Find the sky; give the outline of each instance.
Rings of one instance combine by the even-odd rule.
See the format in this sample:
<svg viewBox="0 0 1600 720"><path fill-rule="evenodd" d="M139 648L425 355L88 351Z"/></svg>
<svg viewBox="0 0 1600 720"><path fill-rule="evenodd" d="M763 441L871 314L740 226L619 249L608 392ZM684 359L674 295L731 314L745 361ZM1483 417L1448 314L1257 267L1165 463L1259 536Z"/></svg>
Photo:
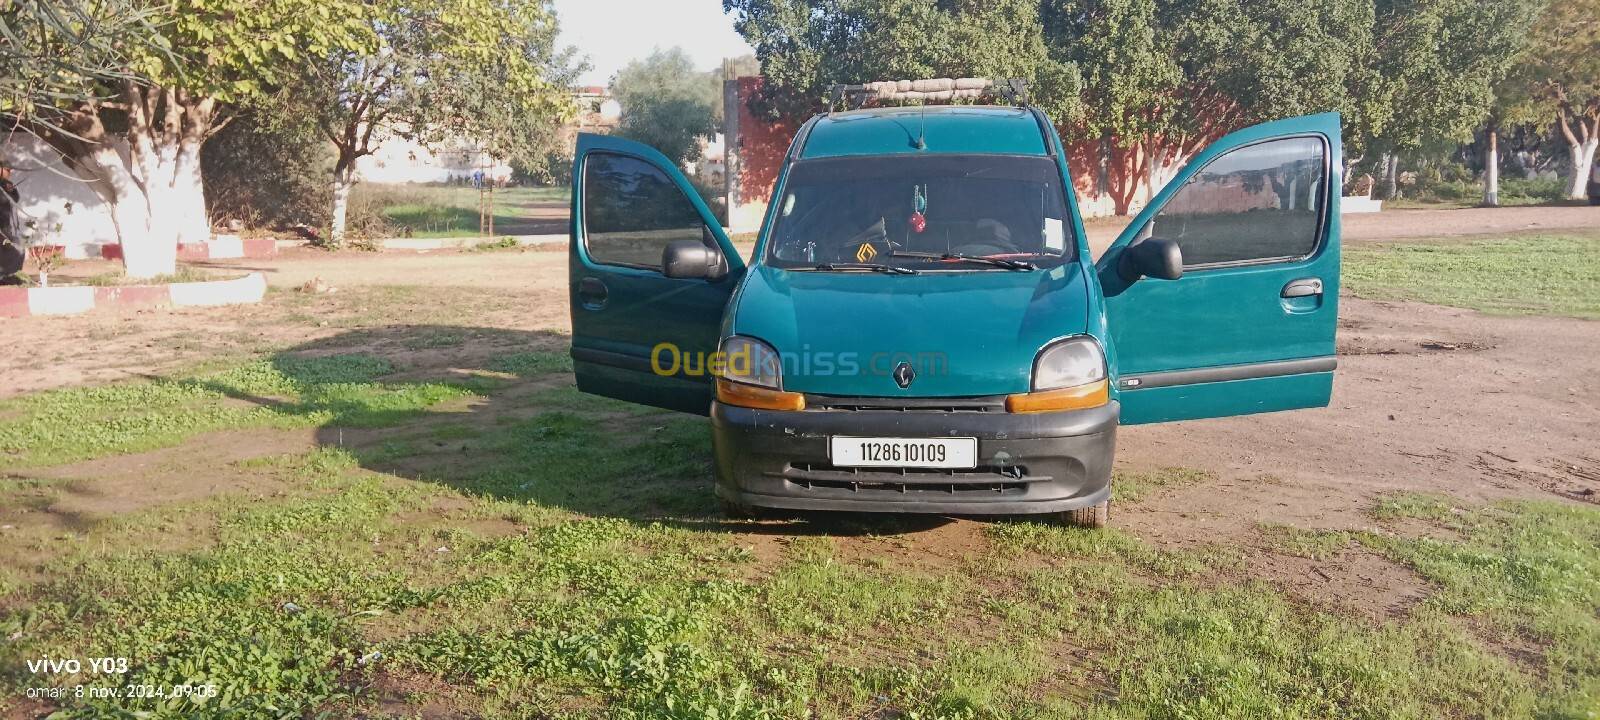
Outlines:
<svg viewBox="0 0 1600 720"><path fill-rule="evenodd" d="M563 45L576 45L582 53L586 53L593 68L581 77L580 82L586 85L606 85L613 74L633 59L646 57L655 47L668 48L676 45L685 49L701 69L709 70L719 66L723 58L749 54L754 52L733 29L732 17L722 12L721 0L554 0Z"/></svg>

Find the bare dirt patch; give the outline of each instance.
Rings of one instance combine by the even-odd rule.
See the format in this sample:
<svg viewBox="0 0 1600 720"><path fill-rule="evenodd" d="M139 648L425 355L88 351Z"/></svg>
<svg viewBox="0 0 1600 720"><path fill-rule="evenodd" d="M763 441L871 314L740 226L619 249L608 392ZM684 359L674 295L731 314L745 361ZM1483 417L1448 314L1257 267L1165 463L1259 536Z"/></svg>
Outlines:
<svg viewBox="0 0 1600 720"><path fill-rule="evenodd" d="M1201 541L1246 542L1260 522L1277 522L1304 528L1361 529L1375 525L1368 512L1379 494L1402 490L1439 491L1476 501L1514 497L1557 497L1595 502L1594 442L1600 437L1600 367L1600 323L1572 319L1491 317L1464 310L1411 303L1384 303L1342 298L1341 346L1385 350L1341 356L1331 405L1325 409L1124 428L1119 432L1119 466L1147 470L1176 464L1217 471L1218 482L1172 490L1116 513L1116 523L1160 545L1186 545ZM1282 479L1278 484L1252 483L1245 479L1263 474ZM1453 344L1457 350L1429 350L1422 343Z"/></svg>
<svg viewBox="0 0 1600 720"><path fill-rule="evenodd" d="M1323 560L1271 553L1249 556L1246 570L1250 575L1263 578L1312 606L1377 622L1408 617L1413 606L1432 592L1432 588L1409 569L1365 549L1349 548Z"/></svg>

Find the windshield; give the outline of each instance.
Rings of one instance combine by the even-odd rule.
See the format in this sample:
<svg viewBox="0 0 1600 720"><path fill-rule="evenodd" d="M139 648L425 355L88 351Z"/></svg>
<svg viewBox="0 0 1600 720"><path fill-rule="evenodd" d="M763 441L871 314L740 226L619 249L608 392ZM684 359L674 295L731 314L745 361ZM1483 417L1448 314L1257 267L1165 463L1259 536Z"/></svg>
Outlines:
<svg viewBox="0 0 1600 720"><path fill-rule="evenodd" d="M924 270L998 271L1060 265L1075 258L1076 240L1068 235L1061 176L1053 160L1043 157L988 155L907 155L815 159L796 162L791 168L769 238L765 263L791 269L843 269L843 264L870 264ZM952 259L949 255L1022 261L1005 263Z"/></svg>

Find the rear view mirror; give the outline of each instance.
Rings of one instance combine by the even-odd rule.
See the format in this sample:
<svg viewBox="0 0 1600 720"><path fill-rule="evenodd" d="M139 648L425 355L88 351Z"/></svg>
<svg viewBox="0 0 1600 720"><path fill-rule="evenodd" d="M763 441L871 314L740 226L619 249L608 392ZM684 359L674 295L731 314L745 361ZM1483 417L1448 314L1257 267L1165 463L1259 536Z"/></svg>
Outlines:
<svg viewBox="0 0 1600 720"><path fill-rule="evenodd" d="M721 253L702 242L691 240L677 240L667 244L663 251L661 267L663 275L668 278L681 279L717 279L726 274L726 267Z"/></svg>
<svg viewBox="0 0 1600 720"><path fill-rule="evenodd" d="M1157 279L1172 280L1179 279L1183 273L1183 262L1181 249L1176 241L1158 237L1150 237L1131 244L1124 248L1118 261L1118 272L1125 281L1132 282L1143 276Z"/></svg>

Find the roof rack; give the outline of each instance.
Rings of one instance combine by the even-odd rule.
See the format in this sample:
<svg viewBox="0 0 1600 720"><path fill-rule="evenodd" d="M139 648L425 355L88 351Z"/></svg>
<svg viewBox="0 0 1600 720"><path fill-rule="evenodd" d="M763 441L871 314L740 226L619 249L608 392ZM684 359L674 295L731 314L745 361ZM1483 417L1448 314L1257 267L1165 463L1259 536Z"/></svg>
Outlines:
<svg viewBox="0 0 1600 720"><path fill-rule="evenodd" d="M1000 81L984 78L936 78L930 79L873 82L855 85L836 84L829 87L829 114L842 104L848 109L858 109L869 99L896 100L922 100L924 104L931 100L951 100L959 98L1002 97L1009 103L1018 107L1030 107L1026 91L1026 81L1017 77Z"/></svg>

